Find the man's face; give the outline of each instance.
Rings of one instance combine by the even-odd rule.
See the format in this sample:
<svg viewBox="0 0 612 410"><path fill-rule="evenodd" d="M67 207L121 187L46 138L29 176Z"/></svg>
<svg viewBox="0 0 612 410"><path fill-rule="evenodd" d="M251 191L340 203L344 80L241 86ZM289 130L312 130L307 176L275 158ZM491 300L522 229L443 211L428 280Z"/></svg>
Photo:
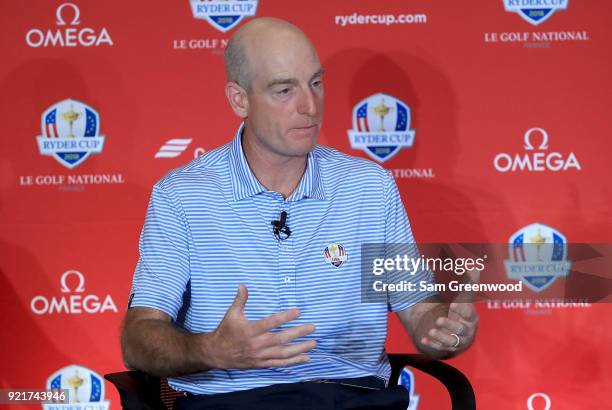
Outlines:
<svg viewBox="0 0 612 410"><path fill-rule="evenodd" d="M323 72L316 52L306 39L290 34L285 34L263 47L253 44L249 49L248 56L252 72L252 80L248 96L248 112L245 120L247 128L255 138L254 142L262 148L281 157L305 156L313 149L319 134L321 126L324 96L322 78Z"/></svg>

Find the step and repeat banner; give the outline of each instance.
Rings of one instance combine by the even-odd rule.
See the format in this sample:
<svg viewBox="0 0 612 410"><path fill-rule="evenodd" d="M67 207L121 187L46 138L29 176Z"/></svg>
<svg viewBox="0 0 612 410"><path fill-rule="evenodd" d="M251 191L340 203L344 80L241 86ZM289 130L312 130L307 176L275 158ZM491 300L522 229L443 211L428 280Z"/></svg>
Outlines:
<svg viewBox="0 0 612 410"><path fill-rule="evenodd" d="M0 4L0 112L3 129L0 141L0 277L3 338L0 351L0 389L68 389L80 402L54 408L119 409L119 397L102 375L123 370L118 337L138 256L138 242L152 185L167 172L230 140L239 124L224 97L223 50L238 26L258 16L275 16L295 23L311 37L325 69L326 109L320 143L377 162L394 174L418 242L512 243L517 249L524 243L611 243L612 235L610 167L612 82L610 4L603 0L480 0L471 2L411 0L384 1L188 0L144 2L76 0L40 0ZM481 317L478 339L468 352L449 361L470 377L481 409L612 409L612 308L608 304L576 300L537 299L568 271L533 280L521 276L533 296L527 300L489 300L476 304ZM404 374L411 386L411 409L451 408L442 385L414 369ZM415 350L397 319L390 317L388 352L411 352ZM545 267L558 261L551 255L531 262ZM13 401L14 408L33 408Z"/></svg>

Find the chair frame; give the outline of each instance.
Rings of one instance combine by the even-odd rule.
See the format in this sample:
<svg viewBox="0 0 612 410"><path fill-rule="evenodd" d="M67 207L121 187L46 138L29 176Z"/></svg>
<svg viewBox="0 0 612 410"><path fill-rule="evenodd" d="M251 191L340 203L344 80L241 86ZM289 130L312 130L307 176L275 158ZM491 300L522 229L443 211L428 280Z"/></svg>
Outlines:
<svg viewBox="0 0 612 410"><path fill-rule="evenodd" d="M182 394L171 390L167 385L166 380L151 376L139 371L126 371L107 374L103 377L116 387L120 395L122 409L133 410L170 409L174 400ZM452 410L476 410L476 401L473 389L467 377L460 371L447 363L437 360L433 360L419 354L388 354L392 370L391 381L398 380L400 373L405 366L409 366L424 372L439 380L446 388L451 398Z"/></svg>

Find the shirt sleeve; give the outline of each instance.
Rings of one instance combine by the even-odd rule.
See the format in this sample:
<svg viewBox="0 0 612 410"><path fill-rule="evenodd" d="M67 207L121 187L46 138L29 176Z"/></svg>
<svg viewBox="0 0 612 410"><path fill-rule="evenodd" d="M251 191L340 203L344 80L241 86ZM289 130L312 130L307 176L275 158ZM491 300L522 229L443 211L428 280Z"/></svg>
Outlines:
<svg viewBox="0 0 612 410"><path fill-rule="evenodd" d="M183 297L187 284L190 279L189 242L190 234L184 213L177 198L174 198L157 183L153 188L144 224L139 241L139 259L134 273L129 307L146 307L158 309L168 314L175 320L183 302Z"/></svg>
<svg viewBox="0 0 612 410"><path fill-rule="evenodd" d="M407 254L409 258L420 258L420 253L414 239L408 218L395 181L392 174L387 170L384 187L385 231L385 239L386 257L394 257L398 254L402 255ZM428 269L420 269L413 275L404 271L393 275L393 282L404 280L416 284L416 291L387 291L388 311L395 312L409 308L421 300L438 293L431 291L419 291L419 283L423 281L428 284L435 283L433 272Z"/></svg>

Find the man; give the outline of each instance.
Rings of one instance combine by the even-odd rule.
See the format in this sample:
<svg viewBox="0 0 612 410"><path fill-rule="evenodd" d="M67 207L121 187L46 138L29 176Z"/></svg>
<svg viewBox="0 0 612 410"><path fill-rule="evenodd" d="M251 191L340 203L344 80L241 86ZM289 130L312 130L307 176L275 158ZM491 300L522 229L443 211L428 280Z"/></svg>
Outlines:
<svg viewBox="0 0 612 410"><path fill-rule="evenodd" d="M384 388L390 372L384 348L388 310L396 311L418 349L432 357L446 358L465 350L473 342L478 316L470 303L443 305L430 293L416 293L400 302L390 294L388 303L361 303L360 254L362 243L397 243L414 241L392 174L370 161L351 157L316 144L323 115L323 71L315 49L302 31L285 21L260 17L243 26L232 37L224 53L228 80L225 90L230 105L243 122L233 141L166 175L154 186L140 242L140 254L122 336L122 350L127 366L167 378L173 388L189 393L177 402L181 408L320 408L407 408L407 392ZM423 271L413 279L432 281L431 272Z"/></svg>

